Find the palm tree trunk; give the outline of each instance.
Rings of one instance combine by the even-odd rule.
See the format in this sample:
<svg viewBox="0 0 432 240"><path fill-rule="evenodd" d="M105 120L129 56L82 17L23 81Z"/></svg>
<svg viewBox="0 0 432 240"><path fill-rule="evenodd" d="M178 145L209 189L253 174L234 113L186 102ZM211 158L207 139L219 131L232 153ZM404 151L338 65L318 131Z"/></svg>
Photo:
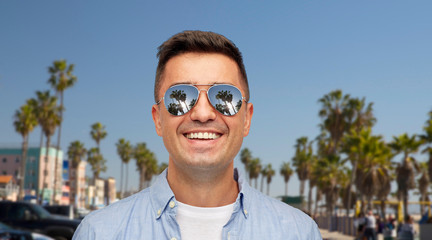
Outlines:
<svg viewBox="0 0 432 240"><path fill-rule="evenodd" d="M129 177L128 172L128 163L126 163L125 166L126 170L125 181L125 190L128 191L128 175Z"/></svg>
<svg viewBox="0 0 432 240"><path fill-rule="evenodd" d="M123 186L123 177L124 179L123 174L123 169L124 163L125 162L121 161L121 170L120 185L120 199L122 199L124 195Z"/></svg>
<svg viewBox="0 0 432 240"><path fill-rule="evenodd" d="M309 180L309 184L308 199L308 212L311 213L312 213L312 194L313 184L311 182L313 181Z"/></svg>
<svg viewBox="0 0 432 240"><path fill-rule="evenodd" d="M245 164L244 163L245 173L244 171L246 181L249 183L250 183L249 176L247 169L247 165Z"/></svg>
<svg viewBox="0 0 432 240"><path fill-rule="evenodd" d="M420 204L420 214L423 215L424 214L424 210L425 206L422 204ZM420 200L421 202L426 201L425 195L422 194L420 197Z"/></svg>
<svg viewBox="0 0 432 240"><path fill-rule="evenodd" d="M320 194L320 190L317 186L316 191L315 202L314 215L317 215L318 211L318 204L320 199L321 193Z"/></svg>
<svg viewBox="0 0 432 240"><path fill-rule="evenodd" d="M141 168L139 180L139 187L140 189L138 190L142 190L143 189L144 177L144 172Z"/></svg>
<svg viewBox="0 0 432 240"><path fill-rule="evenodd" d="M45 190L48 186L47 179L48 170L48 166L49 156L48 158L49 152L50 140L50 136L46 136L47 138L46 142L45 161L45 168L43 174L43 182L42 191L40 199L40 203L42 204L43 203L43 199L45 191Z"/></svg>
<svg viewBox="0 0 432 240"><path fill-rule="evenodd" d="M405 190L403 193L403 202L404 212L404 216L408 216L408 190Z"/></svg>
<svg viewBox="0 0 432 240"><path fill-rule="evenodd" d="M57 194L58 187L58 183L62 183L61 178L60 179L56 179L59 177L58 170L58 162L60 151L61 133L63 117L63 92L60 92L61 103L60 104L60 120L58 129L57 148L56 156L55 160L54 175L54 189L52 198L52 202L56 203L55 202L55 197Z"/></svg>
<svg viewBox="0 0 432 240"><path fill-rule="evenodd" d="M261 184L260 191L263 192L264 178L263 174L261 177Z"/></svg>
<svg viewBox="0 0 432 240"><path fill-rule="evenodd" d="M270 183L267 183L267 195L270 195Z"/></svg>
<svg viewBox="0 0 432 240"><path fill-rule="evenodd" d="M288 194L288 181L286 181L285 184L285 196L289 195Z"/></svg>
<svg viewBox="0 0 432 240"><path fill-rule="evenodd" d="M23 135L22 151L22 155L20 173L19 171L20 181L20 185L19 200L24 200L25 193L24 191L25 185L26 167L26 161L28 146L28 135L24 136Z"/></svg>
<svg viewBox="0 0 432 240"><path fill-rule="evenodd" d="M40 161L41 163L40 156L42 156L42 152L43 142L43 137L44 135L42 127L41 128L40 146L39 151L39 156L38 163L39 161L38 168L38 175L36 191L36 196L39 197L40 197L41 191L40 192L41 179L42 179L40 175L41 168L40 168L41 166ZM38 202L41 203L41 201L39 198Z"/></svg>
<svg viewBox="0 0 432 240"><path fill-rule="evenodd" d="M304 195L305 182L306 181L302 180L300 182L300 196L303 197Z"/></svg>
<svg viewBox="0 0 432 240"><path fill-rule="evenodd" d="M385 211L386 207L386 198L382 198L381 201L381 205L380 203L381 207L381 215L383 218L384 219L385 219L386 213Z"/></svg>
<svg viewBox="0 0 432 240"><path fill-rule="evenodd" d="M355 161L352 173L351 172L351 177L348 188L348 196L346 212L346 216L349 216L349 212L351 207L351 203L352 195L351 197L352 186L355 181L357 168L358 164L358 161Z"/></svg>

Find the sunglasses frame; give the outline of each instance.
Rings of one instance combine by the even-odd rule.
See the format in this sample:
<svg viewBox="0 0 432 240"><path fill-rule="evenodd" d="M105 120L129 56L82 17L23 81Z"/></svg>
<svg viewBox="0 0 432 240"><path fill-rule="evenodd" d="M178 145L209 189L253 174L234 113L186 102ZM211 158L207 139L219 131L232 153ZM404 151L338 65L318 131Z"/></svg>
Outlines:
<svg viewBox="0 0 432 240"><path fill-rule="evenodd" d="M199 100L201 91L205 91L206 93L207 98L211 106L219 113L225 116L234 116L239 112L237 112L232 115L226 115L222 113L218 110L216 108L212 103L209 96L209 92L212 87L219 86L229 86L234 88L238 90L240 94L242 102L243 101L245 101L245 103L248 103L247 99L242 94L242 93L238 87L234 86L235 85L220 83L222 84L193 84L179 83L181 84L176 84L169 87L165 92L162 98L157 102L156 101L156 105L159 105L165 98L166 93L170 88L178 86L190 86L195 88L198 92L198 94L196 102L191 109L187 112L181 115L175 115L168 111L167 106L164 105L165 108L171 115L176 116L181 116L185 115L192 110L192 108L196 106L196 104ZM210 86L207 90L203 89L200 89L196 86Z"/></svg>

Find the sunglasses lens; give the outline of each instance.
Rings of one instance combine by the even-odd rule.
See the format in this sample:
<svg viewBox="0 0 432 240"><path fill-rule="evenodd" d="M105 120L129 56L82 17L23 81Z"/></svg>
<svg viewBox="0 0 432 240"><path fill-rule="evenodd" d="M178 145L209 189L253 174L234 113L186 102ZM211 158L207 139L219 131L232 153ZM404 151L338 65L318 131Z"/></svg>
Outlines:
<svg viewBox="0 0 432 240"><path fill-rule="evenodd" d="M165 94L164 99L165 106L169 113L173 115L178 116L186 114L195 104L199 95L198 91L195 87L188 85L179 85L171 87L167 90Z"/></svg>
<svg viewBox="0 0 432 240"><path fill-rule="evenodd" d="M214 85L209 89L208 93L208 97L211 103L215 108L217 110L221 113L228 116L234 115L241 109L242 103L242 96L240 90L233 86L229 85Z"/></svg>

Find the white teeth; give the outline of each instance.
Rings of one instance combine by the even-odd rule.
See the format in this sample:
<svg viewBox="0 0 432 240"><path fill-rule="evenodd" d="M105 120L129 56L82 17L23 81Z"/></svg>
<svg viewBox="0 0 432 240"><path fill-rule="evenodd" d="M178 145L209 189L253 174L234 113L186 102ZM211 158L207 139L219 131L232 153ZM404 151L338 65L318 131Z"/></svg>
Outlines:
<svg viewBox="0 0 432 240"><path fill-rule="evenodd" d="M220 137L220 135L215 133L201 132L197 132L199 133L190 133L185 136L189 139L216 139Z"/></svg>

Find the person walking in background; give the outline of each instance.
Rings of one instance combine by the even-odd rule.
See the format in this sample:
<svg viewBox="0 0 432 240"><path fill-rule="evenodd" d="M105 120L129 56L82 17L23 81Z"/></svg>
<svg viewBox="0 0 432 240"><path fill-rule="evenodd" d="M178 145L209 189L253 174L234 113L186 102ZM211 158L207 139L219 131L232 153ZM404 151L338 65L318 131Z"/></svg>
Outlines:
<svg viewBox="0 0 432 240"><path fill-rule="evenodd" d="M414 228L414 222L412 216L408 215L405 217L405 221L401 226L398 235L398 239L401 240L413 240L416 233L415 229Z"/></svg>
<svg viewBox="0 0 432 240"><path fill-rule="evenodd" d="M366 220L363 212L361 212L355 220L354 223L354 225L357 230L357 238L355 239L362 240L364 232L365 222Z"/></svg>
<svg viewBox="0 0 432 240"><path fill-rule="evenodd" d="M396 239L397 234L396 227L396 220L392 217L390 216L388 219L387 223L385 225L383 233L384 237L384 240L392 240Z"/></svg>
<svg viewBox="0 0 432 240"><path fill-rule="evenodd" d="M376 234L376 219L374 215L372 210L369 210L367 215L366 218L364 233L364 238L365 236L367 240L375 240L377 239Z"/></svg>

